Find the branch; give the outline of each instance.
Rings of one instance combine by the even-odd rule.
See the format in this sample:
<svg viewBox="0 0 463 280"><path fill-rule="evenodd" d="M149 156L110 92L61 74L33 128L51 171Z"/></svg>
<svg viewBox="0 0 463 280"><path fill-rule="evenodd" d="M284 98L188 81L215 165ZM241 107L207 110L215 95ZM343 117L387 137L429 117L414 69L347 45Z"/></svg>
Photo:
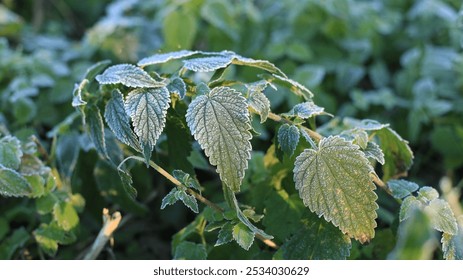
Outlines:
<svg viewBox="0 0 463 280"><path fill-rule="evenodd" d="M110 239L112 235L118 226L122 218L120 212L115 212L110 217L108 209L104 208L103 211L103 226L99 233L90 250L84 257L85 260L95 260L101 252L105 245Z"/></svg>

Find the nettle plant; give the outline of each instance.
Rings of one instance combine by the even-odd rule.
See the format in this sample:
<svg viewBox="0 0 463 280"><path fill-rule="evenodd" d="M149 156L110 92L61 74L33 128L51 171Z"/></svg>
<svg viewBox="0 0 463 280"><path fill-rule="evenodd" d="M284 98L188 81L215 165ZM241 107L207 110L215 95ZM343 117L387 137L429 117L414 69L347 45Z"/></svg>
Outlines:
<svg viewBox="0 0 463 280"><path fill-rule="evenodd" d="M137 192L133 185L128 160L142 161L172 182L174 187L162 200L161 209L180 201L198 215L193 222L173 237L172 246L173 257L177 259L200 259L221 257L217 249L234 241L248 252L250 258L299 259L344 259L349 256L353 239L366 244L374 238L378 215L381 211L377 203L378 193L388 194L401 204L396 245L389 258L415 257L407 254L413 232L410 228L418 222L430 234L420 240L433 244L437 231L442 232L442 246L445 259L462 259L462 219L457 220L448 202L440 198L436 190L397 178L405 175L412 164L413 154L408 145L388 124L382 124L373 120L337 119L312 102L313 94L302 85L292 80L270 62L243 57L230 51L208 52L182 50L169 53L157 54L140 60L137 65L121 64L111 66L109 61L99 62L89 69L83 81L75 86L73 104L82 113L85 126L98 152L120 175L126 194L135 200ZM303 100L288 112L280 114L273 113L266 93L270 91L280 94L293 93ZM202 186L194 174L205 162L193 160L191 154L202 155L198 150L202 150L219 176L221 184ZM265 151L253 151L251 140L258 134L253 127L269 123L276 130L272 145ZM232 65L254 68L261 73L251 82L228 79L227 71ZM107 145L108 133L113 134L124 146L124 161L112 156L112 145ZM152 159L159 153L166 153L171 163L188 169L167 171ZM207 188L223 189L223 199L215 203L201 195ZM325 115L333 119L317 129L315 117ZM169 143L167 151L156 147L160 141ZM200 213L199 201L205 205ZM260 117L260 123L252 119Z"/></svg>

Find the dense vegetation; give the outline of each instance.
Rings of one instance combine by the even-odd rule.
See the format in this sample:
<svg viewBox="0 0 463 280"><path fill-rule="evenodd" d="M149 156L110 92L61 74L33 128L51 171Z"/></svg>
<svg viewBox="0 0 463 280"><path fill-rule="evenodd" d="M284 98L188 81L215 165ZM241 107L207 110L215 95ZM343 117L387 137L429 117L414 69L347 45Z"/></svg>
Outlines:
<svg viewBox="0 0 463 280"><path fill-rule="evenodd" d="M213 259L463 259L463 223L460 193L463 186L463 12L460 1L429 0L231 1L209 0L173 1L2 1L0 7L0 215L0 259L72 259L86 257L101 228L101 210L120 211L123 218L114 235L115 246L107 246L99 258L134 259L204 258ZM211 144L221 141L200 133L198 114L208 101L223 105L240 121L234 123L239 137L225 145L225 152L236 144L238 155L223 159ZM346 205L333 194L341 189L361 205ZM217 128L225 116L218 116L216 121L206 118L206 127ZM338 216L361 212L362 216L343 221ZM140 108L140 95L152 106ZM326 204L310 198L328 196ZM152 118L139 118L144 108ZM354 160L356 164L343 162L345 156ZM327 164L309 164L313 158ZM333 166L338 172L327 172Z"/></svg>

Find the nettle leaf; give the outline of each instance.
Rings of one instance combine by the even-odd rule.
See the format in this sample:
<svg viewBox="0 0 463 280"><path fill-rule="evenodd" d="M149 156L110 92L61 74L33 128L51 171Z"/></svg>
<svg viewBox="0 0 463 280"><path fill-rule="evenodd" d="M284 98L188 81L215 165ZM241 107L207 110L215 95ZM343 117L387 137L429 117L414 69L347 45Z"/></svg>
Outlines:
<svg viewBox="0 0 463 280"><path fill-rule="evenodd" d="M232 63L236 65L240 65L258 68L265 70L273 74L277 74L281 76L286 77L286 75L277 67L272 63L266 60L257 60L250 58L243 57L239 55L235 55L234 59L233 59Z"/></svg>
<svg viewBox="0 0 463 280"><path fill-rule="evenodd" d="M141 151L141 148L139 144L136 136L132 130L130 126L130 120L128 116L124 107L124 103L122 95L118 89L117 89L112 92L112 96L106 105L105 110L104 116L107 124L118 140L127 145L128 145L138 151Z"/></svg>
<svg viewBox="0 0 463 280"><path fill-rule="evenodd" d="M189 70L196 72L209 72L214 71L218 69L228 67L232 62L234 56L220 55L212 56L196 58L189 59L184 61L184 67Z"/></svg>
<svg viewBox="0 0 463 280"><path fill-rule="evenodd" d="M176 260L205 260L207 257L207 252L205 247L203 244L199 244L188 241L181 241L183 242L179 243L175 250L174 257L172 257Z"/></svg>
<svg viewBox="0 0 463 280"><path fill-rule="evenodd" d="M389 127L389 124L382 124L375 120L367 119L359 120L351 118L345 118L343 121L344 124L348 126L358 128L367 131L374 131L381 130L381 129Z"/></svg>
<svg viewBox="0 0 463 280"><path fill-rule="evenodd" d="M256 234L247 227L244 223L240 222L235 225L234 225L232 233L233 237L233 238L243 249L248 250L250 250L249 249L253 243L255 235Z"/></svg>
<svg viewBox="0 0 463 280"><path fill-rule="evenodd" d="M410 195L419 189L419 187L416 183L404 180L391 180L387 182L387 185L391 191L393 196L398 199L402 199Z"/></svg>
<svg viewBox="0 0 463 280"><path fill-rule="evenodd" d="M344 234L331 224L311 213L308 218L303 220L301 228L287 241L283 244L276 254L277 255L281 255L283 259L296 260L323 260L327 259L344 260L349 256L351 247L351 241L349 237Z"/></svg>
<svg viewBox="0 0 463 280"><path fill-rule="evenodd" d="M292 156L296 148L300 138L299 129L294 125L283 124L279 129L278 132L278 140L280 147L284 153L289 154L287 155Z"/></svg>
<svg viewBox="0 0 463 280"><path fill-rule="evenodd" d="M162 132L165 125L167 110L169 108L170 98L168 90L164 87L160 88L142 89L135 89L129 93L125 101L125 108L127 113L131 117L135 132L139 138L139 142L144 154L146 162L148 163L157 140Z"/></svg>
<svg viewBox="0 0 463 280"><path fill-rule="evenodd" d="M186 193L185 191L177 191L176 196L182 201L184 205L191 209L194 213L199 213L198 205L195 197Z"/></svg>
<svg viewBox="0 0 463 280"><path fill-rule="evenodd" d="M262 90L251 90L250 88L249 92L250 90L249 96L247 100L250 107L252 108L260 115L261 123L265 122L269 114L270 110L270 103L269 99L265 96Z"/></svg>
<svg viewBox="0 0 463 280"><path fill-rule="evenodd" d="M198 51L182 50L178 51L165 53L155 54L149 57L144 58L140 60L137 64L139 66L143 67L151 65L160 64L165 63L169 61L187 57L194 55L198 53Z"/></svg>
<svg viewBox="0 0 463 280"><path fill-rule="evenodd" d="M131 199L135 200L135 199L137 196L137 190L133 187L133 183L131 175L127 172L121 169L118 169L118 173L122 183L123 188L126 193Z"/></svg>
<svg viewBox="0 0 463 280"><path fill-rule="evenodd" d="M443 254L445 259L450 260L463 260L463 216L458 217L458 229L457 234L453 235L447 233L443 233L441 241L442 243L442 248Z"/></svg>
<svg viewBox="0 0 463 280"><path fill-rule="evenodd" d="M273 81L276 83L286 87L290 90L297 95L304 97L307 100L311 100L313 97L313 93L308 89L306 87L295 81L286 77L286 76L276 74L272 74L271 76L264 75L264 76L268 82L272 82Z"/></svg>
<svg viewBox="0 0 463 280"><path fill-rule="evenodd" d="M363 151L366 157L375 160L382 165L386 164L385 163L384 153L383 152L379 146L379 145L374 142L368 142L366 147Z"/></svg>
<svg viewBox="0 0 463 280"><path fill-rule="evenodd" d="M352 141L352 143L358 145L363 150L367 148L368 142L369 141L368 134L363 130L355 128L356 129L352 129L345 131L344 131L338 136L340 136L349 141Z"/></svg>
<svg viewBox="0 0 463 280"><path fill-rule="evenodd" d="M162 210L163 209L169 205L172 205L176 203L179 199L180 198L176 195L177 189L172 189L162 200L160 209Z"/></svg>
<svg viewBox="0 0 463 280"><path fill-rule="evenodd" d="M83 79L85 79L89 81L91 81L108 66L110 65L111 61L109 60L105 60L98 62L89 67L86 72Z"/></svg>
<svg viewBox="0 0 463 280"><path fill-rule="evenodd" d="M227 222L220 230L218 234L218 238L214 246L218 246L229 243L230 242L233 240L233 232L234 224L230 222Z"/></svg>
<svg viewBox="0 0 463 280"><path fill-rule="evenodd" d="M199 191L201 191L201 189L198 181L191 177L190 174L183 172L185 171L179 170L174 170L172 173L173 176L182 183L185 187L195 189Z"/></svg>
<svg viewBox="0 0 463 280"><path fill-rule="evenodd" d="M182 78L177 77L173 79L172 79L168 85L167 86L168 91L171 93L173 93L179 95L180 99L183 99L185 96L187 91L185 82L184 81Z"/></svg>
<svg viewBox="0 0 463 280"><path fill-rule="evenodd" d="M100 155L109 160L109 156L107 152L105 140L104 125L102 117L99 109L95 106L86 106L85 109L85 122L87 125L89 130L89 134L96 149Z"/></svg>
<svg viewBox="0 0 463 280"><path fill-rule="evenodd" d="M166 85L164 81L157 81L150 76L147 72L136 66L128 64L118 64L120 65L115 65L108 68L101 74L96 76L96 80L101 84L122 84L128 87L141 88L152 88L163 87Z"/></svg>
<svg viewBox="0 0 463 280"><path fill-rule="evenodd" d="M252 136L250 132L251 127L249 113L247 109L246 99L239 94L236 90L226 87L218 87L211 90L208 94L199 96L190 103L186 117L188 125L192 133L203 149L208 157L211 164L217 167L217 171L220 175L221 180L233 191L239 191L242 180L250 158L251 145L250 140Z"/></svg>
<svg viewBox="0 0 463 280"><path fill-rule="evenodd" d="M24 155L21 149L21 145L20 141L16 138L12 136L4 136L0 141L0 164L7 168L10 168L15 170L19 169L21 162L21 157Z"/></svg>
<svg viewBox="0 0 463 280"><path fill-rule="evenodd" d="M8 197L21 197L30 195L33 192L32 187L26 179L14 170L6 167L0 164L0 195Z"/></svg>
<svg viewBox="0 0 463 280"><path fill-rule="evenodd" d="M283 115L293 117L298 117L302 119L308 119L317 115L328 114L324 112L324 108L317 105L311 101L307 102L301 103L294 106L288 113L282 114Z"/></svg>
<svg viewBox="0 0 463 280"><path fill-rule="evenodd" d="M320 141L318 150L306 149L296 159L294 171L294 179L297 189L304 203L309 209L341 229L341 231L363 243L374 237L375 220L377 216L376 211L378 207L376 203L377 196L373 191L375 187L370 178L370 174L373 170L370 164L357 145L351 143L338 136L331 136Z"/></svg>
<svg viewBox="0 0 463 280"><path fill-rule="evenodd" d="M383 181L387 181L392 178L396 175L408 171L412 164L414 156L412 151L409 146L407 141L403 139L393 130L387 127L385 127L376 132L379 139L381 149L384 153L385 160L385 164L383 166Z"/></svg>

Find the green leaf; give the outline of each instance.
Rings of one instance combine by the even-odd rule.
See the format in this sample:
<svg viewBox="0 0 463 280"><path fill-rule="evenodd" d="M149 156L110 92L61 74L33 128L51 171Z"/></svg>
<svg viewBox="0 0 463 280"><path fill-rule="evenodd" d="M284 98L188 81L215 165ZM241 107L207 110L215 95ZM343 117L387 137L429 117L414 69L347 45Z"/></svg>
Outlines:
<svg viewBox="0 0 463 280"><path fill-rule="evenodd" d="M375 210L379 207L376 203L377 196L373 191L375 187L370 178L370 174L373 170L370 164L358 147L338 136L331 136L320 141L318 150L307 149L296 158L294 173L294 179L297 189L304 203L313 212L323 217L329 222L340 228L342 232L364 243L374 237L375 219L377 215Z"/></svg>
<svg viewBox="0 0 463 280"><path fill-rule="evenodd" d="M54 256L56 253L58 248L58 244L66 245L75 242L76 236L72 232L68 232L58 227L55 223L52 223L48 225L42 223L39 228L34 231L33 234L37 242L42 250L50 256Z"/></svg>
<svg viewBox="0 0 463 280"><path fill-rule="evenodd" d="M311 101L306 102L295 105L288 113L286 113L282 115L293 117L298 117L302 119L308 119L312 117L313 116L319 115L326 114L323 107L320 107Z"/></svg>
<svg viewBox="0 0 463 280"><path fill-rule="evenodd" d="M66 231L68 231L76 227L77 226L79 222L79 218L76 211L70 202L65 202L55 203L53 210L53 215L54 219L60 227Z"/></svg>
<svg viewBox="0 0 463 280"><path fill-rule="evenodd" d="M24 177L32 188L31 194L29 196L33 198L37 198L43 196L45 192L45 187L44 189L45 184L45 180L42 176L35 174L33 175L28 175L24 176Z"/></svg>
<svg viewBox="0 0 463 280"><path fill-rule="evenodd" d="M142 67L149 66L149 65L162 64L172 60L174 60L194 55L198 53L198 51L182 50L178 51L165 53L155 54L149 57L144 58L140 60L137 64Z"/></svg>
<svg viewBox="0 0 463 280"><path fill-rule="evenodd" d="M182 183L182 185L188 188L197 189L195 190L201 191L201 189L198 181L190 176L190 174L186 173L181 170L174 170L172 173L173 176Z"/></svg>
<svg viewBox="0 0 463 280"><path fill-rule="evenodd" d="M181 241L176 248L174 255L174 259L177 260L205 260L207 257L207 252L205 247L203 244L199 244L188 241Z"/></svg>
<svg viewBox="0 0 463 280"><path fill-rule="evenodd" d="M278 141L279 145L283 152L291 156L293 155L299 141L300 136L299 131L299 129L294 125L283 124L279 129L278 132Z"/></svg>
<svg viewBox="0 0 463 280"><path fill-rule="evenodd" d="M58 242L55 240L46 236L45 236L38 234L39 235L35 235L35 239L41 250L45 253L51 257L54 257L56 254L58 250Z"/></svg>
<svg viewBox="0 0 463 280"><path fill-rule="evenodd" d="M426 202L432 201L438 198L439 196L439 194L436 189L435 189L431 187L422 187L418 192L418 198L420 198Z"/></svg>
<svg viewBox="0 0 463 280"><path fill-rule="evenodd" d="M303 97L307 100L311 100L313 97L313 93L308 89L304 86L297 82L282 75L274 74L270 76L264 75L263 75L269 83L274 81L277 84L279 84L287 88L294 93L299 96Z"/></svg>
<svg viewBox="0 0 463 280"><path fill-rule="evenodd" d="M402 202L399 214L399 219L401 222L409 218L416 211L414 210L420 209L422 205L421 204L414 196L408 196Z"/></svg>
<svg viewBox="0 0 463 280"><path fill-rule="evenodd" d="M206 95L199 96L190 103L186 117L188 125L192 133L203 149L208 157L211 164L217 167L217 171L220 175L221 180L233 191L239 191L242 180L250 158L251 145L250 140L252 136L250 132L251 127L249 115L245 98L240 95L236 90L226 87L218 87L213 89Z"/></svg>
<svg viewBox="0 0 463 280"><path fill-rule="evenodd" d="M367 131L375 131L390 127L389 126L389 124L382 124L375 120L367 119L360 120L349 118L345 118L343 122L344 122L344 124L348 126L358 128Z"/></svg>
<svg viewBox="0 0 463 280"><path fill-rule="evenodd" d="M83 79L86 79L91 82L97 75L103 71L106 67L110 65L111 61L109 60L104 60L96 63L89 67L86 72Z"/></svg>
<svg viewBox="0 0 463 280"><path fill-rule="evenodd" d="M33 191L31 186L27 180L22 176L15 171L9 168L0 165L0 195L8 197L16 197L29 196Z"/></svg>
<svg viewBox="0 0 463 280"><path fill-rule="evenodd" d="M221 33L226 34L230 38L237 41L239 36L238 31L238 27L236 21L236 16L238 16L234 14L234 6L231 5L231 3L218 0L212 0L204 3L201 7L200 13L203 19L207 21L210 25L220 30Z"/></svg>
<svg viewBox="0 0 463 280"><path fill-rule="evenodd" d="M441 199L436 199L431 201L429 205L424 208L425 213L429 216L430 220L431 226L435 229L442 232L453 235L457 234L458 228L457 222L453 212L449 204L445 201Z"/></svg>
<svg viewBox="0 0 463 280"><path fill-rule="evenodd" d="M208 86L208 85L202 82L198 84L197 83L196 90L196 95L202 95L209 94L211 90Z"/></svg>
<svg viewBox="0 0 463 280"><path fill-rule="evenodd" d="M387 127L375 132L379 139L381 149L384 153L385 160L385 164L383 166L383 181L387 181L396 175L408 171L412 164L414 159L413 153L410 148L407 141L403 139L393 130Z"/></svg>
<svg viewBox="0 0 463 280"><path fill-rule="evenodd" d="M175 204L179 199L179 198L177 194L177 190L178 189L174 188L162 199L162 201L160 209L164 209L166 206Z"/></svg>
<svg viewBox="0 0 463 280"><path fill-rule="evenodd" d="M229 243L230 242L233 240L233 232L234 224L230 222L227 222L220 230L218 234L218 238L214 246L218 246Z"/></svg>
<svg viewBox="0 0 463 280"><path fill-rule="evenodd" d="M376 161L382 165L386 164L385 163L384 153L383 152L379 146L379 145L373 142L368 142L366 147L363 151L366 157L369 158L376 160Z"/></svg>
<svg viewBox="0 0 463 280"><path fill-rule="evenodd" d="M0 244L0 260L6 260L11 259L14 254L19 248L23 247L30 238L29 234L25 228L21 227L20 228L15 230L11 235Z"/></svg>
<svg viewBox="0 0 463 280"><path fill-rule="evenodd" d="M41 215L44 215L52 212L55 204L58 200L56 196L53 194L49 194L45 196L43 196L35 200L37 212Z"/></svg>
<svg viewBox="0 0 463 280"><path fill-rule="evenodd" d="M198 205L195 197L186 193L185 191L178 191L176 194L177 197L182 201L184 205L191 209L194 213L199 213Z"/></svg>
<svg viewBox="0 0 463 280"><path fill-rule="evenodd" d="M269 114L270 110L270 102L268 98L263 94L262 90L252 90L254 89L248 87L249 91L250 91L249 95L248 100L247 100L250 107L252 108L260 115L261 123L265 122Z"/></svg>
<svg viewBox="0 0 463 280"><path fill-rule="evenodd" d="M257 60L250 58L243 57L239 55L235 55L233 60L232 61L233 64L238 65L248 66L250 67L259 68L267 71L273 74L276 74L285 77L287 76L277 67L273 64L268 61L264 60Z"/></svg>
<svg viewBox="0 0 463 280"><path fill-rule="evenodd" d="M181 99L183 99L185 96L187 91L185 82L184 81L182 78L177 77L173 79L172 79L168 85L167 86L168 91L171 93L177 94L180 98Z"/></svg>
<svg viewBox="0 0 463 280"><path fill-rule="evenodd" d="M118 173L122 183L123 188L126 194L134 201L137 196L137 190L133 187L133 183L132 178L129 172L127 172L121 169L118 169Z"/></svg>
<svg viewBox="0 0 463 280"><path fill-rule="evenodd" d="M21 145L20 141L16 138L12 136L6 136L0 139L0 164L7 168L18 170L21 163L21 157L24 155L21 149Z"/></svg>
<svg viewBox="0 0 463 280"><path fill-rule="evenodd" d="M195 58L184 60L184 67L189 70L196 72L211 72L221 68L224 68L228 66L232 63L233 57L232 55L219 55L215 56L211 56Z"/></svg>
<svg viewBox="0 0 463 280"><path fill-rule="evenodd" d="M283 244L276 254L277 255L281 255L283 259L294 260L324 260L329 259L340 260L344 260L349 256L351 247L351 239L345 235L336 227L313 214L309 214L307 218L303 220L302 227L287 241Z"/></svg>
<svg viewBox="0 0 463 280"><path fill-rule="evenodd" d="M167 110L169 108L170 96L168 91L164 86L163 88L147 89L136 89L130 92L127 97L125 103L125 108L129 116L131 117L135 132L139 139L140 144L144 152L145 159L148 165L148 163L157 140L162 132L165 125Z"/></svg>
<svg viewBox="0 0 463 280"><path fill-rule="evenodd" d="M339 135L348 141L352 141L353 144L359 145L362 150L366 149L369 141L368 134L363 130L356 128L355 128L345 131L344 131Z"/></svg>
<svg viewBox="0 0 463 280"><path fill-rule="evenodd" d="M21 161L21 165L19 169L19 173L24 176L31 175L37 175L46 176L50 173L51 169L49 167L45 166L43 162L40 159L33 155L27 154L26 154L22 156Z"/></svg>
<svg viewBox="0 0 463 280"><path fill-rule="evenodd" d="M442 248L443 254L445 259L450 260L463 260L463 216L458 217L458 232L454 235L446 233L443 233L441 241L442 243Z"/></svg>
<svg viewBox="0 0 463 280"><path fill-rule="evenodd" d="M122 84L128 87L141 88L152 88L163 87L166 85L164 81L157 81L154 79L146 72L140 68L133 65L127 64L118 64L120 65L115 65L108 68L101 74L96 76L96 80L101 84Z"/></svg>
<svg viewBox="0 0 463 280"><path fill-rule="evenodd" d="M243 249L248 250L250 250L249 249L253 243L255 235L254 232L249 229L246 225L241 222L240 222L235 225L234 225L232 233L233 237L233 238Z"/></svg>
<svg viewBox="0 0 463 280"><path fill-rule="evenodd" d="M187 11L180 9L174 9L164 18L163 25L163 37L165 41L165 46L169 49L178 49L191 48L194 42L197 30L197 21L193 13L188 13Z"/></svg>
<svg viewBox="0 0 463 280"><path fill-rule="evenodd" d="M83 79L80 84L76 84L74 85L73 94L72 106L75 107L83 106L87 104L87 102L82 99L82 95L83 91L88 84L90 82L86 79Z"/></svg>
<svg viewBox="0 0 463 280"><path fill-rule="evenodd" d="M419 189L419 187L416 183L404 180L392 180L388 181L387 185L391 191L393 196L398 199L402 199L410 195Z"/></svg>
<svg viewBox="0 0 463 280"><path fill-rule="evenodd" d="M107 152L105 140L104 125L103 120L98 107L94 106L85 106L85 121L87 125L89 130L89 134L96 149L100 155L109 160L109 156Z"/></svg>
<svg viewBox="0 0 463 280"><path fill-rule="evenodd" d="M130 146L136 150L141 151L140 146L136 137L130 126L130 121L129 117L126 112L124 107L124 103L122 95L118 89L117 89L112 92L112 96L106 105L105 110L104 116L107 124L118 140L125 144Z"/></svg>

